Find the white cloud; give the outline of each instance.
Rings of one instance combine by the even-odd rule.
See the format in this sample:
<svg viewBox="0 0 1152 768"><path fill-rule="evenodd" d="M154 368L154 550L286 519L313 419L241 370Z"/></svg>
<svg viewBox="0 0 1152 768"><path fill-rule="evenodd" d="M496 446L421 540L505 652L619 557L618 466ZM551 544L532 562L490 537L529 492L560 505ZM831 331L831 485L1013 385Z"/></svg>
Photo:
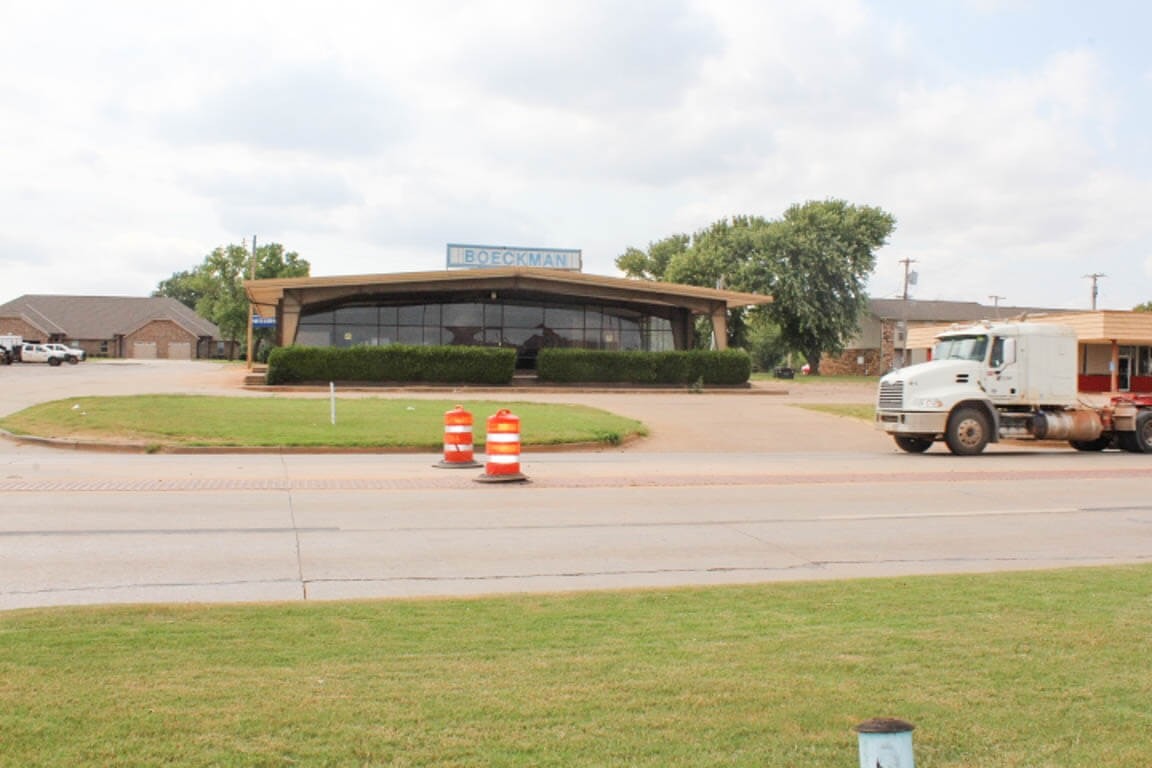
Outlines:
<svg viewBox="0 0 1152 768"><path fill-rule="evenodd" d="M389 92L331 66L290 68L232 84L208 95L190 110L170 115L160 123L162 132L179 144L238 144L256 150L274 150L341 157L370 155L384 151L401 141L405 131L404 109Z"/></svg>
<svg viewBox="0 0 1152 768"><path fill-rule="evenodd" d="M903 257L917 259L918 297L981 300L994 293L1018 304L1084 305L1083 273L1105 271L1100 300L1125 307L1151 298L1138 254L1152 252L1152 229L1143 210L1152 182L1145 143L1146 70L1125 73L1119 62L1144 56L1125 39L1073 34L1075 23L1031 34L1042 10L1027 3L948 4L946 14L914 14L900 4L840 0L550 4L520 0L432 1L402 5L337 0L327 3L52 2L9 4L0 38L0 204L8 214L0 250L0 283L14 293L45 291L61 281L144 294L173 272L195 265L215 246L258 236L301 252L319 274L440 268L445 242L467 240L585 249L585 270L611 274L615 255L677 232L693 232L727 215L751 213L775 218L794 202L832 197L884 207L899 219L891 244L881 252L872 292L889 296L901 287ZM1001 39L967 38L966 20L1020 43L992 51ZM1068 8L1088 25L1100 14Z"/></svg>

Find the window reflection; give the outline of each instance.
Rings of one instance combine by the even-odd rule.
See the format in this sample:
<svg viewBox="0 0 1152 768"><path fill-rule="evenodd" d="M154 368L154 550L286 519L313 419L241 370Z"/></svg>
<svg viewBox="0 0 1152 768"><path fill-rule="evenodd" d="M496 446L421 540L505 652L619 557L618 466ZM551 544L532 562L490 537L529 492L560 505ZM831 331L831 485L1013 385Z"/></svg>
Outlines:
<svg viewBox="0 0 1152 768"><path fill-rule="evenodd" d="M299 345L346 347L360 345L385 345L395 343L415 345L452 345L516 347L519 367L532 367L540 349L555 348L661 351L675 349L671 321L625 308L597 305L551 305L540 302L443 302L371 306L359 304L302 313L295 344Z"/></svg>

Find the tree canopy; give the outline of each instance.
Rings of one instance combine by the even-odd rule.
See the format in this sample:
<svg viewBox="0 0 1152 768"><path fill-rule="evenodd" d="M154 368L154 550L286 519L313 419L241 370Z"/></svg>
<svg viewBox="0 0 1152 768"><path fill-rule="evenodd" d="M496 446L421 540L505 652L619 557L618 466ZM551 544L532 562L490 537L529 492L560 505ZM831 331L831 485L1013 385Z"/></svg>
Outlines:
<svg viewBox="0 0 1152 768"><path fill-rule="evenodd" d="M754 216L738 216L716 222L691 236L679 234L651 244L647 253L631 247L616 261L617 267L631 277L711 287L723 287L772 295L775 302L757 310L777 326L783 343L802 354L813 372L818 374L821 355L839 353L858 329L860 317L867 305L866 280L875 267L875 252L882 247L895 227L895 217L876 207L852 205L842 200L825 200L793 205L777 221ZM738 317L731 325L738 332L745 326Z"/></svg>
<svg viewBox="0 0 1152 768"><path fill-rule="evenodd" d="M296 253L287 251L278 242L257 246L254 265L251 250L243 244L232 244L215 248L200 265L188 270L175 273L169 278L160 282L153 296L166 296L177 299L217 325L225 339L236 340L244 338L247 332L249 304L242 283L254 274L257 279L284 277L304 277L310 274L310 264Z"/></svg>

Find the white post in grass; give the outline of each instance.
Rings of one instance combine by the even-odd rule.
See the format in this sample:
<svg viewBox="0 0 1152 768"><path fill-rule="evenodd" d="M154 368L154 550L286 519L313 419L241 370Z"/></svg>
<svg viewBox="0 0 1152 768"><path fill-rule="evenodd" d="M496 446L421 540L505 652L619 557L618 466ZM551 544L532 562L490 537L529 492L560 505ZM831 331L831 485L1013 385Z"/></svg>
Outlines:
<svg viewBox="0 0 1152 768"><path fill-rule="evenodd" d="M915 726L905 721L892 718L876 718L859 724L855 728L858 734L860 763L860 768L914 768L914 760L912 746L912 732Z"/></svg>
<svg viewBox="0 0 1152 768"><path fill-rule="evenodd" d="M336 423L336 403L334 382L330 382L330 420L333 427Z"/></svg>

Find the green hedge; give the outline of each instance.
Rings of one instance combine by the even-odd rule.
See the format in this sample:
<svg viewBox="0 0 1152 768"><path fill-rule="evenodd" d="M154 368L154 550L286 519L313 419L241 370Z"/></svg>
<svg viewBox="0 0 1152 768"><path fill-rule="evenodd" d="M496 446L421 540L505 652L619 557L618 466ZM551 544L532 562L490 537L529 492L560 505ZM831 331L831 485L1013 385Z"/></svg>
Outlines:
<svg viewBox="0 0 1152 768"><path fill-rule="evenodd" d="M740 385L749 382L752 368L750 356L743 350L706 351L702 350L659 352L618 352L572 349L547 348L540 351L537 358L537 373L540 381L561 383L598 382L604 383Z"/></svg>
<svg viewBox="0 0 1152 768"><path fill-rule="evenodd" d="M346 348L298 346L275 348L268 357L267 384L287 384L313 382L369 382L438 383L504 385L511 383L515 370L515 349L459 346L415 346L394 344L383 346L361 346Z"/></svg>

